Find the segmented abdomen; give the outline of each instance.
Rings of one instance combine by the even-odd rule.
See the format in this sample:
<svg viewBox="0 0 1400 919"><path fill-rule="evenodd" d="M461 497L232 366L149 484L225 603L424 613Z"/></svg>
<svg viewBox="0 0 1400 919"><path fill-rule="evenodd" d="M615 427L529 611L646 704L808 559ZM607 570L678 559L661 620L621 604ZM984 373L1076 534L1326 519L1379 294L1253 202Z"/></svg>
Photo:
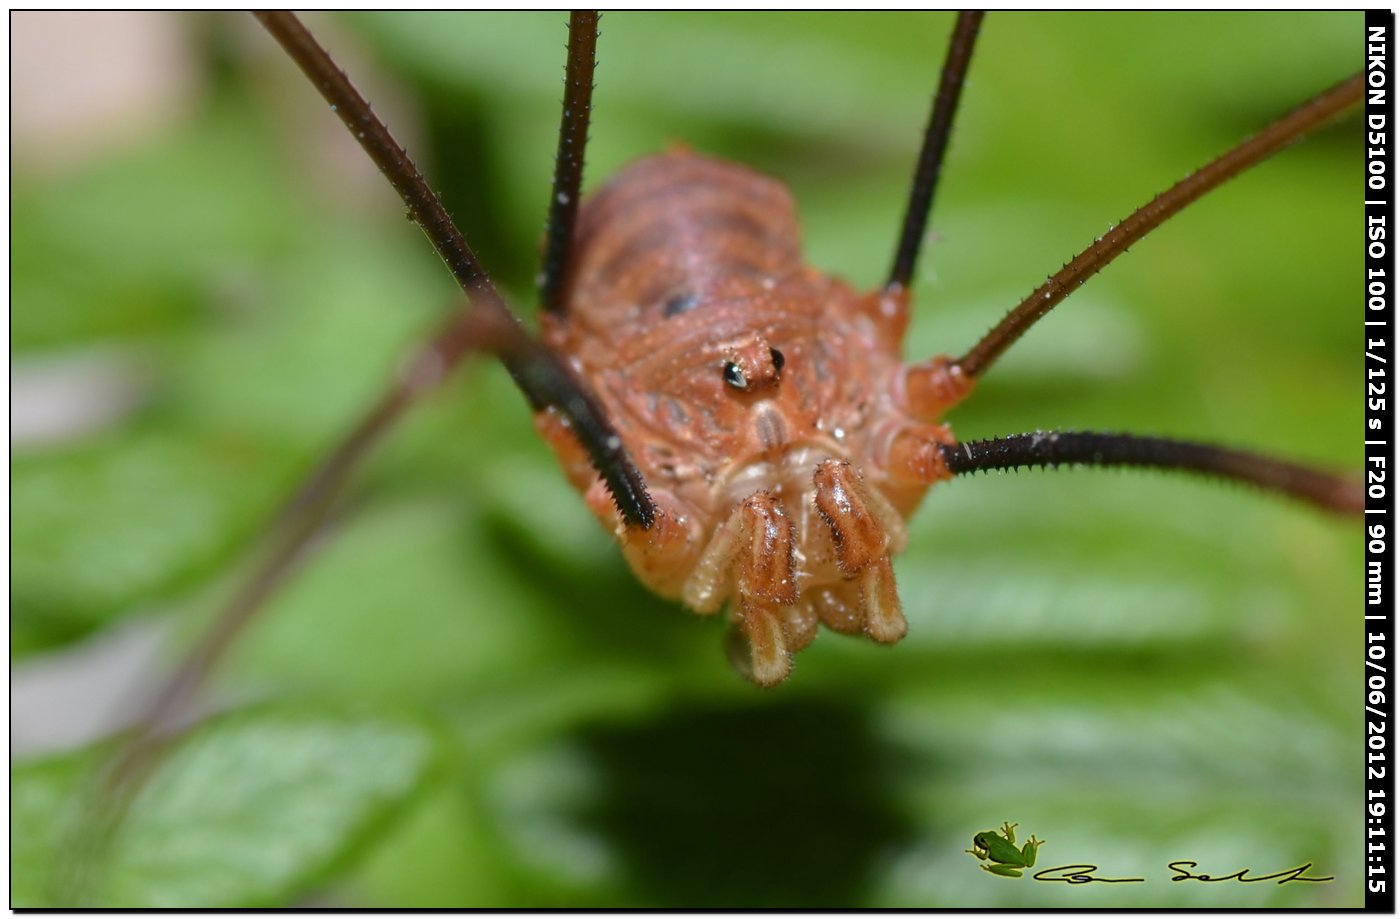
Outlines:
<svg viewBox="0 0 1400 919"><path fill-rule="evenodd" d="M781 183L738 166L679 150L633 162L590 198L580 214L576 247L570 273L569 319L587 335L612 344L645 328L710 303L748 295L801 270L800 239L792 197Z"/></svg>

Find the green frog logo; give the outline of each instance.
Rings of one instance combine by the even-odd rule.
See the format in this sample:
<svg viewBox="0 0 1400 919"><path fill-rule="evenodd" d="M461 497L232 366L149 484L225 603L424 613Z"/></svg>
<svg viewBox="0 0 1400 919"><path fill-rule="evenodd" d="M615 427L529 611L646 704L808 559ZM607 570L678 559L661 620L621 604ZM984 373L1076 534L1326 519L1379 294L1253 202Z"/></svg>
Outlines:
<svg viewBox="0 0 1400 919"><path fill-rule="evenodd" d="M986 871L1004 877L1021 877L1024 869L1034 866L1038 849L1045 842L1032 835L1020 849L1016 847L1015 824L1003 822L1000 833L989 830L974 834L971 848L966 851L985 863L981 867Z"/></svg>

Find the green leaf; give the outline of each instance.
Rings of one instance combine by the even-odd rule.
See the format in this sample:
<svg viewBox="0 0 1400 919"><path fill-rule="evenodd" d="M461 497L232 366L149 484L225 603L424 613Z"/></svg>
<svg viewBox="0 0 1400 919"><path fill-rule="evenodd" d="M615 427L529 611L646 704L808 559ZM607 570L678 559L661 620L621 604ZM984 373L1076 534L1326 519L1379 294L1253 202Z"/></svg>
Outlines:
<svg viewBox="0 0 1400 919"><path fill-rule="evenodd" d="M94 871L89 903L106 907L179 908L246 907L284 903L305 893L380 838L392 817L400 813L424 780L432 755L432 740L422 728L401 720L320 714L286 709L264 709L217 720L179 742L140 792ZM91 752L17 767L12 769L15 905L54 905L53 879L63 877L75 838L61 833L83 825L54 819L58 813L77 818L72 802L85 800L97 757Z"/></svg>
<svg viewBox="0 0 1400 919"><path fill-rule="evenodd" d="M30 348L39 362L51 347L81 341L116 341L151 384L149 396L113 430L59 444L17 445L12 477L17 527L13 565L13 655L25 655L84 635L99 626L168 598L229 562L283 494L389 377L402 348L422 332L449 283L422 283L438 269L413 239L383 241L377 217L323 229L310 216L309 190L286 190L260 119L244 107L220 104L175 137L155 137L139 151L90 168L47 193L35 193L20 216L34 257L19 268L17 348ZM147 314L164 298L181 298L190 311ZM113 215L149 212L157 219L110 227ZM244 174L261 166L267 187ZM200 189L194 201L180 196L184 186Z"/></svg>
<svg viewBox="0 0 1400 919"><path fill-rule="evenodd" d="M53 456L16 458L11 474L13 509L19 524L12 549L11 654L22 655L78 636L200 576L208 576L236 545L236 537L247 534L257 516L266 513L288 471L286 460L240 438L197 438L127 431L118 439Z"/></svg>

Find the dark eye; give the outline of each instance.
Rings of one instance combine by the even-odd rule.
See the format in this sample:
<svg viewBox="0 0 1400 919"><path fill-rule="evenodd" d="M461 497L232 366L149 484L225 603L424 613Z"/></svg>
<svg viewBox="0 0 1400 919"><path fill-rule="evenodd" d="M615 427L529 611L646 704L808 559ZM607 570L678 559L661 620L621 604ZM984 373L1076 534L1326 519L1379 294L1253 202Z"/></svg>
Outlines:
<svg viewBox="0 0 1400 919"><path fill-rule="evenodd" d="M701 299L694 294L680 293L668 299L663 306L663 315L669 318L689 311L699 305Z"/></svg>
<svg viewBox="0 0 1400 919"><path fill-rule="evenodd" d="M785 358L781 351L775 348L770 348L770 356L775 373L780 374L785 365Z"/></svg>
<svg viewBox="0 0 1400 919"><path fill-rule="evenodd" d="M731 362L726 362L723 367L723 377L726 383L737 389L743 390L747 388L747 380L738 364Z"/></svg>

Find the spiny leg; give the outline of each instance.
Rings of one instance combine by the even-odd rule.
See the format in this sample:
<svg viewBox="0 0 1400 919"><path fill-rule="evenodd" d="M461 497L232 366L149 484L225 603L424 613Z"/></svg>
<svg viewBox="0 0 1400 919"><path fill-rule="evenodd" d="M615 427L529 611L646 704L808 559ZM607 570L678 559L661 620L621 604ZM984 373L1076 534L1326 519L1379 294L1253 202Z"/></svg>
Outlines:
<svg viewBox="0 0 1400 919"><path fill-rule="evenodd" d="M254 14L311 81L407 205L410 218L421 227L476 309L492 315L500 327L493 348L536 411L552 405L567 416L629 524L645 527L651 524L653 509L642 477L596 398L563 360L525 333L514 314L507 307L467 243L411 159L342 72L296 17L289 13L262 12Z"/></svg>
<svg viewBox="0 0 1400 919"><path fill-rule="evenodd" d="M1364 505L1364 486L1360 477L1337 474L1245 451L1203 444L1137 435L1054 431L1026 433L987 440L951 444L941 447L943 461L952 475L1026 467L1055 467L1060 465L1131 466L1183 471L1242 482L1296 498L1330 512L1346 514L1360 513Z"/></svg>
<svg viewBox="0 0 1400 919"><path fill-rule="evenodd" d="M1357 74L1301 105L1151 200L1092 244L1031 293L963 356L953 361L939 357L907 369L896 385L897 395L913 416L932 421L963 397L985 370L1040 318L1138 240L1200 197L1314 130L1362 98L1365 74ZM1197 472L1243 481L1307 501L1325 509L1342 513L1361 512L1361 485L1358 479L1285 461L1219 447L1123 434L1112 435L1075 432L1033 433L940 448L952 474L995 468L1072 463L1091 465L1136 465Z"/></svg>
<svg viewBox="0 0 1400 919"><path fill-rule="evenodd" d="M572 11L570 20L565 82L565 94L562 110L540 282L541 307L556 314L563 311L568 267L573 245L576 220L580 202L583 171L592 102L599 14L595 11Z"/></svg>
<svg viewBox="0 0 1400 919"><path fill-rule="evenodd" d="M981 11L961 11L954 26L912 184L896 252L885 289L891 291L908 288L923 241L955 116L976 38L985 13Z"/></svg>
<svg viewBox="0 0 1400 919"><path fill-rule="evenodd" d="M1162 223L1210 191L1296 141L1362 99L1365 74L1357 74L1293 110L1152 199L1092 244L1036 289L954 364L964 377L976 379L1030 327L1087 280Z"/></svg>
<svg viewBox="0 0 1400 919"><path fill-rule="evenodd" d="M953 125L975 44L985 13L981 11L960 11L952 32L919 155L889 276L884 286L867 300L865 307L897 345L901 340L908 320L909 290L925 236ZM971 392L974 380L944 356L906 368L896 381L896 399L914 418L934 423Z"/></svg>
<svg viewBox="0 0 1400 919"><path fill-rule="evenodd" d="M913 178L897 245L887 281L873 303L877 315L888 322L896 336L902 335L908 313L909 287L923 243L955 116L978 33L984 13L980 11L960 11L952 32Z"/></svg>

